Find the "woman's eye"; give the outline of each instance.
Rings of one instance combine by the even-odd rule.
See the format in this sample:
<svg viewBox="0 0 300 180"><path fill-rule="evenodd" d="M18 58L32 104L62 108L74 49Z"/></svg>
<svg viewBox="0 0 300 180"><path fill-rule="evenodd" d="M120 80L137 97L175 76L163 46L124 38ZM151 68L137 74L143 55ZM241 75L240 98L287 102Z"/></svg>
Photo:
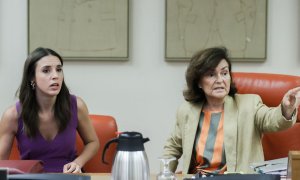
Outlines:
<svg viewBox="0 0 300 180"><path fill-rule="evenodd" d="M47 69L45 69L41 72L48 73L50 71Z"/></svg>
<svg viewBox="0 0 300 180"><path fill-rule="evenodd" d="M221 73L225 76L229 74L229 72L227 71L225 71Z"/></svg>
<svg viewBox="0 0 300 180"><path fill-rule="evenodd" d="M62 68L58 68L57 71L58 72L62 72Z"/></svg>

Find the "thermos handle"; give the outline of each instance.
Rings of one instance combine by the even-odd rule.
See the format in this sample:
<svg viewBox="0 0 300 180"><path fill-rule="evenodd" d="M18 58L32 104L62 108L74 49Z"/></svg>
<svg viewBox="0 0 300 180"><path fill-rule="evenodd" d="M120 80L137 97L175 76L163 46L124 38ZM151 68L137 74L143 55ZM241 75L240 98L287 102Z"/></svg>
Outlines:
<svg viewBox="0 0 300 180"><path fill-rule="evenodd" d="M144 138L143 140L143 144L144 143L150 140L149 138Z"/></svg>
<svg viewBox="0 0 300 180"><path fill-rule="evenodd" d="M102 157L102 161L104 164L108 164L108 162L106 162L104 158L105 158L105 155L106 151L111 143L113 143L118 142L118 138L115 138L107 142L103 150Z"/></svg>

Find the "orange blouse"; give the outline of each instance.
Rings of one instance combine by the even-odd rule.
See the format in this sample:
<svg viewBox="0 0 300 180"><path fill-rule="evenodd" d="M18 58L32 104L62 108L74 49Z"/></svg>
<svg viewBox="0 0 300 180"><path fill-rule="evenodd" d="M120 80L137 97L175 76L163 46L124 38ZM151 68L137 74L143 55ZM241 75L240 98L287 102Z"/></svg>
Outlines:
<svg viewBox="0 0 300 180"><path fill-rule="evenodd" d="M220 174L225 172L226 168L226 163L224 147L224 134L223 130L224 116L224 111L218 111L220 112L212 111L202 111L200 115L199 125L197 131L195 139L192 157L190 166L189 173L194 174L199 173L203 174L214 173Z"/></svg>

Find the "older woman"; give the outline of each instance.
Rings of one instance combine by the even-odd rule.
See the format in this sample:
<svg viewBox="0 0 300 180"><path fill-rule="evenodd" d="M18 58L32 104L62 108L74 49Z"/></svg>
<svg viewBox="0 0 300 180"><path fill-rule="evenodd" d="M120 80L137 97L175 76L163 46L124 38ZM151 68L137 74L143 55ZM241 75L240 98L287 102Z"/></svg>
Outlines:
<svg viewBox="0 0 300 180"><path fill-rule="evenodd" d="M261 143L261 139L262 133L282 130L291 127L296 121L297 108L300 102L300 87L289 90L284 96L280 105L276 107L267 107L261 100L260 96L251 94L238 94L233 82L231 74L231 63L226 48L222 47L214 47L199 51L192 57L186 72L186 76L187 88L184 92L184 97L186 101L179 107L177 114L177 119L175 127L164 147L164 156L173 157L177 159L171 166L171 170L175 171L178 163L178 159L183 155L183 173L187 173L191 174L200 173L204 174L211 173L224 173L225 171L236 172L253 172L249 167L250 162L264 161L263 151Z"/></svg>

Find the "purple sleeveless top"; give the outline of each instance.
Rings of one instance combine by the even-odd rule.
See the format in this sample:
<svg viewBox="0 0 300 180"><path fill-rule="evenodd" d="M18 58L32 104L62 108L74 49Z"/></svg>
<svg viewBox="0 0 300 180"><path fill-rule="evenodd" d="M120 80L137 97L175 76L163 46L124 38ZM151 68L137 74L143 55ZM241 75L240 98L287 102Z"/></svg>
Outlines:
<svg viewBox="0 0 300 180"><path fill-rule="evenodd" d="M44 172L63 172L63 166L68 163L72 161L76 158L76 134L78 122L77 111L77 103L76 96L71 95L71 119L65 130L57 134L53 140L49 141L45 140L39 131L36 136L37 137L30 138L26 135L23 129L23 121L21 117L18 120L18 130L16 136L18 143L18 148L20 153L21 159L26 160L42 160L44 164ZM17 111L20 113L21 107L20 102L16 102Z"/></svg>

